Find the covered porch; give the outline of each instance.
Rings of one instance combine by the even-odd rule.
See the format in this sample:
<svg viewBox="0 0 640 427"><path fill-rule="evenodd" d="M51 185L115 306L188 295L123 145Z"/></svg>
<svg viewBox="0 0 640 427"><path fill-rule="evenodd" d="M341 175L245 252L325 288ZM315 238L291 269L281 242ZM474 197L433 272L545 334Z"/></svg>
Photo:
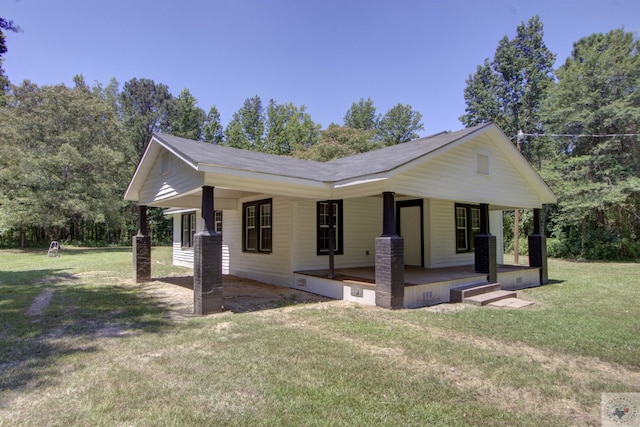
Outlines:
<svg viewBox="0 0 640 427"><path fill-rule="evenodd" d="M411 308L432 305L449 301L451 288L463 286L488 283L487 274L477 273L475 265L465 265L461 266L437 268L425 268L413 266L404 266L404 289L403 308ZM330 290L333 298L342 299L369 305L376 305L375 296L376 285L375 280L375 266L367 267L341 268L335 269L332 279L330 269L322 269L298 271L294 272L294 284L296 288L313 292ZM502 289L510 290L536 286L540 285L540 268L528 266L499 264L497 268L497 280L501 285Z"/></svg>

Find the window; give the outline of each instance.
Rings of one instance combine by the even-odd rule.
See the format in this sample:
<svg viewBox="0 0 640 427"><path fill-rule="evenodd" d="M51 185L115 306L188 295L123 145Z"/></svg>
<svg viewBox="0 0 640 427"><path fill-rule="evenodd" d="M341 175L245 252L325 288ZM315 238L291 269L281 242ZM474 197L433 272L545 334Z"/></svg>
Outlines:
<svg viewBox="0 0 640 427"><path fill-rule="evenodd" d="M191 213L186 213L182 215L182 241L181 243L182 247L193 247L194 241L194 237L196 229L196 216L193 212Z"/></svg>
<svg viewBox="0 0 640 427"><path fill-rule="evenodd" d="M325 255L329 253L329 213L330 201L317 202L317 255ZM343 254L343 228L342 224L343 212L343 204L341 199L336 201L332 201L333 205L333 221L334 227L333 231L334 243L334 254Z"/></svg>
<svg viewBox="0 0 640 427"><path fill-rule="evenodd" d="M272 199L267 199L243 204L243 251L247 252L268 253L272 253Z"/></svg>
<svg viewBox="0 0 640 427"><path fill-rule="evenodd" d="M475 249L475 236L480 232L480 210L479 206L470 205L456 204L455 209L456 239L456 252L460 253L465 252L473 252Z"/></svg>
<svg viewBox="0 0 640 427"><path fill-rule="evenodd" d="M222 233L222 211L220 210L216 210L215 213L215 231L219 233Z"/></svg>
<svg viewBox="0 0 640 427"><path fill-rule="evenodd" d="M192 248L194 245L194 238L196 231L196 216L195 212L183 214L181 223L182 237L181 246L184 248ZM222 233L222 211L216 209L215 214L215 231Z"/></svg>

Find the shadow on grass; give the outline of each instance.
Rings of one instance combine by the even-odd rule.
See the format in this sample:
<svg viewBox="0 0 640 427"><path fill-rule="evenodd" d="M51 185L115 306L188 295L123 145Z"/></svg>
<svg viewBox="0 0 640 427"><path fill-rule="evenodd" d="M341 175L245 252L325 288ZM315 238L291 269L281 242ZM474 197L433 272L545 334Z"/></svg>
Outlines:
<svg viewBox="0 0 640 427"><path fill-rule="evenodd" d="M123 253L132 252L132 246L112 247L65 247L61 246L59 252L60 256L69 256L82 255L94 253Z"/></svg>
<svg viewBox="0 0 640 427"><path fill-rule="evenodd" d="M99 352L102 345L118 345L104 340L115 339L125 339L145 333L161 333L173 327L171 323L162 318L163 308L159 302L136 289L107 284L103 285L81 283L78 277L59 270L39 270L26 272L11 272L11 284L4 283L0 272L0 369L0 391L30 388L54 382L60 373L60 362L70 356ZM32 310L39 296L46 292L52 296L39 310ZM82 363L80 359L74 358L70 364Z"/></svg>
<svg viewBox="0 0 640 427"><path fill-rule="evenodd" d="M70 281L78 278L71 274L65 269L44 269L40 270L6 271L0 270L0 286L7 286L11 288L18 285L27 285L31 284L36 285L40 285L44 284L51 285L64 281ZM11 290L7 288L6 292L11 292Z"/></svg>

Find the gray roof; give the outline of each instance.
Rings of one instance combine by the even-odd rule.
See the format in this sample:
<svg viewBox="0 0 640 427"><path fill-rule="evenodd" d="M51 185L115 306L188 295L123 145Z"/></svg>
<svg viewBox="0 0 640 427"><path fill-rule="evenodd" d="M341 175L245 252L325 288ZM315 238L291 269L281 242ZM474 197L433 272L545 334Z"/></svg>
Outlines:
<svg viewBox="0 0 640 427"><path fill-rule="evenodd" d="M196 141L164 134L153 134L165 146L196 167L200 165L209 165L296 178L300 178L324 182L332 182L390 171L437 150L471 134L488 125L484 124L454 132L444 132L397 145L350 156L324 163L239 149Z"/></svg>

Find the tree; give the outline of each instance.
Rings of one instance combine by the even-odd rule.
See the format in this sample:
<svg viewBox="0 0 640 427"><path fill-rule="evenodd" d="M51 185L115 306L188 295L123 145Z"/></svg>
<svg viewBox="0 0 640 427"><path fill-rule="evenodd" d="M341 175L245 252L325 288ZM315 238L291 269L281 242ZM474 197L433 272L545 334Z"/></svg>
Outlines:
<svg viewBox="0 0 640 427"><path fill-rule="evenodd" d="M263 151L263 140L265 128L265 123L264 112L261 99L257 95L245 100L243 106L234 114L225 131L225 144L232 147L257 151Z"/></svg>
<svg viewBox="0 0 640 427"><path fill-rule="evenodd" d="M640 130L640 41L631 34L619 29L605 34L594 34L575 42L571 55L557 71L558 81L544 106L545 125L548 132L558 134L583 135L556 139L547 142L554 150L554 158L543 171L559 198L558 210L552 219L554 236L564 239L569 255L580 255L591 258L619 256L640 256L640 246L637 242L640 230L640 139L636 136L620 136L624 134L637 134Z"/></svg>
<svg viewBox="0 0 640 427"><path fill-rule="evenodd" d="M299 108L290 103L284 104L279 104L274 100L270 100L267 110L266 125L266 133L264 151L269 153L281 155L289 155L299 147L308 147L314 144L318 141L320 134L320 125L313 122L304 105Z"/></svg>
<svg viewBox="0 0 640 427"><path fill-rule="evenodd" d="M7 51L5 31L19 32L22 30L17 26L15 25L13 21L0 17L0 106L4 105L5 99L5 94L8 88L9 82L8 78L5 75L4 70L2 67L3 58L2 58Z"/></svg>
<svg viewBox="0 0 640 427"><path fill-rule="evenodd" d="M368 130L377 129L380 118L377 116L375 107L373 102L370 97L365 101L362 97L358 102L354 102L344 116L344 127L355 129Z"/></svg>
<svg viewBox="0 0 640 427"><path fill-rule="evenodd" d="M168 132L171 128L171 121L174 116L175 106L175 100L165 84L156 84L153 80L134 78L124 84L120 97L120 106L123 123L130 145L127 155L133 167L137 165L145 147L154 132Z"/></svg>
<svg viewBox="0 0 640 427"><path fill-rule="evenodd" d="M104 238L118 240L123 229L122 210L123 204L122 197L129 174L124 153L124 140L121 126L113 107L84 84L83 76L76 76L74 89L61 85L39 87L27 81L10 91L7 105L0 108L4 123L0 128L0 193L3 199L0 203L0 233L16 230L21 234L43 231L48 238L93 239L99 234Z"/></svg>
<svg viewBox="0 0 640 427"><path fill-rule="evenodd" d="M298 146L293 155L298 158L325 162L331 160L378 149L382 146L374 140L375 130L367 130L341 127L332 123L326 130L322 132L319 142L307 148Z"/></svg>
<svg viewBox="0 0 640 427"><path fill-rule="evenodd" d="M491 63L486 59L483 65L478 66L475 74L469 76L464 94L466 105L466 114L460 117L461 122L467 126L493 121L497 124L510 136L515 136L520 129L527 133L538 133L543 131L540 115L540 107L546 95L547 90L554 81L553 65L556 56L548 50L543 40L543 25L538 16L534 16L526 23L521 23L517 28L516 37L510 40L506 35L501 39ZM540 147L535 141L523 146L523 153L530 161L537 156L539 161Z"/></svg>
<svg viewBox="0 0 640 427"><path fill-rule="evenodd" d="M216 106L212 106L209 111L206 117L204 122L203 133L203 141L216 144L222 144L224 136L223 127L220 118L220 114Z"/></svg>
<svg viewBox="0 0 640 427"><path fill-rule="evenodd" d="M171 132L173 135L195 140L201 140L203 136L203 129L206 118L205 112L197 106L197 100L186 87L182 91L175 102L174 116L171 122Z"/></svg>
<svg viewBox="0 0 640 427"><path fill-rule="evenodd" d="M419 112L412 110L411 106L399 103L390 109L382 118L379 122L378 129L378 137L387 145L395 145L406 142L419 137L417 130L425 130L422 121L422 116Z"/></svg>

